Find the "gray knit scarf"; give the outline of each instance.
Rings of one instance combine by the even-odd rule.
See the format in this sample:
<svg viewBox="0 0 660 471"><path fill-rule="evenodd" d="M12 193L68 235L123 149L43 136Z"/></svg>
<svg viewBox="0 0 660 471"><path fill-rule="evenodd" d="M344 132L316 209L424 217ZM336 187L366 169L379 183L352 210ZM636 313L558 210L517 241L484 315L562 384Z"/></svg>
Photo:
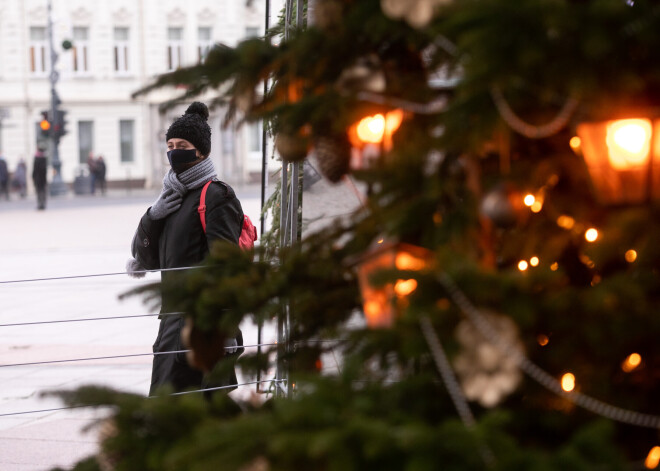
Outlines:
<svg viewBox="0 0 660 471"><path fill-rule="evenodd" d="M200 187L210 180L218 180L214 166L210 158L207 157L203 160L194 166L177 175L171 168L163 179L163 185L165 189L171 188L180 195L183 196L189 191Z"/></svg>

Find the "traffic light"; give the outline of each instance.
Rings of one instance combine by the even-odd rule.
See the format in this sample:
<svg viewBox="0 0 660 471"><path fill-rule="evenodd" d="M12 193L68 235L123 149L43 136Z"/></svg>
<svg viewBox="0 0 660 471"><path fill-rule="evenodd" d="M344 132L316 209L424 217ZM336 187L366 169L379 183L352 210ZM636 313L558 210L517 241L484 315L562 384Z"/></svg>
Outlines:
<svg viewBox="0 0 660 471"><path fill-rule="evenodd" d="M53 121L53 133L54 137L58 140L67 133L66 124L66 111L59 109L55 109L55 115Z"/></svg>
<svg viewBox="0 0 660 471"><path fill-rule="evenodd" d="M48 137L50 133L51 127L51 123L49 119L48 118L48 112L46 111L42 111L41 113L42 117L40 121L39 126L41 130L41 134L46 137Z"/></svg>
<svg viewBox="0 0 660 471"><path fill-rule="evenodd" d="M49 119L49 115L48 111L41 111L41 119L37 122L36 131L36 140L37 148L44 151L48 148L48 143L51 134L52 124Z"/></svg>

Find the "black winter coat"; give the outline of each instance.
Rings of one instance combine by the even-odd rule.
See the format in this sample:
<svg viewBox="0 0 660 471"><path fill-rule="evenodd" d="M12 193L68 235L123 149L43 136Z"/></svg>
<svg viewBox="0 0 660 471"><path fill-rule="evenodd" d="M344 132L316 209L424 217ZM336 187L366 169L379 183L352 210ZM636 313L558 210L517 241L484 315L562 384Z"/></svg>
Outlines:
<svg viewBox="0 0 660 471"><path fill-rule="evenodd" d="M148 209L141 219L132 243L132 255L147 269L180 268L199 264L209 252L210 245L217 240L223 240L238 244L243 223L244 215L240 202L230 186L221 182L214 182L208 188L205 199L206 209L206 235L202 227L198 210L202 188L189 191L184 197L180 209L161 220L151 220ZM168 312L167 293L162 293L162 312ZM161 276L165 279L169 273L163 272Z"/></svg>
<svg viewBox="0 0 660 471"><path fill-rule="evenodd" d="M34 184L37 189L41 189L45 187L47 183L47 175L48 165L47 158L43 156L35 156L33 165L33 169L32 176Z"/></svg>

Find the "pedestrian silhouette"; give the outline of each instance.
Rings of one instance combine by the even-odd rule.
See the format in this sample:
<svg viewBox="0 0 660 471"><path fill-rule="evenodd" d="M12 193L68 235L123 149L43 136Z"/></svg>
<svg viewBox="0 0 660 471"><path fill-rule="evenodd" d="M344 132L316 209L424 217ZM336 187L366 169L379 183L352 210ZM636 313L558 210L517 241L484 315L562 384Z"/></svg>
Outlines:
<svg viewBox="0 0 660 471"><path fill-rule="evenodd" d="M41 150L37 150L34 157L33 170L32 174L33 182L35 186L37 194L37 210L44 210L46 206L47 182L47 158Z"/></svg>
<svg viewBox="0 0 660 471"><path fill-rule="evenodd" d="M6 161L4 157L0 153L0 196L4 196L5 200L9 200L9 175L8 166Z"/></svg>

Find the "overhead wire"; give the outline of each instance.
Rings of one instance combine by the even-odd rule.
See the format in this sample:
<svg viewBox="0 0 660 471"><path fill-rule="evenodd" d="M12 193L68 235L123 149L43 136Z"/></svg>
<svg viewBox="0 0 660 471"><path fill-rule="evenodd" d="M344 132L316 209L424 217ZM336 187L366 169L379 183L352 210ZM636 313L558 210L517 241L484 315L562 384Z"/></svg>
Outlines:
<svg viewBox="0 0 660 471"><path fill-rule="evenodd" d="M283 381L281 380L266 380L247 382L234 385L230 385L186 391L168 394L171 396L176 396L195 393L216 391L225 389L234 388L260 383L275 383ZM4 417L29 414L37 413L56 412L80 408L99 407L95 405L78 405L74 406L69 406L65 407L44 409L4 413L0 413L0 417ZM159 396L148 396L147 400Z"/></svg>
<svg viewBox="0 0 660 471"><path fill-rule="evenodd" d="M87 361L126 358L145 356L167 355L171 354L186 353L190 351L188 348L184 350L180 350L163 352L139 353L135 354L115 355L72 359L54 360L8 364L0 364L0 368L9 367L16 367L40 365ZM223 347L223 349L227 350L239 348L254 348L266 346L276 346L278 343L267 343L265 344L259 344L227 347Z"/></svg>
<svg viewBox="0 0 660 471"><path fill-rule="evenodd" d="M187 267L183 267L147 270L140 270L129 273L130 272L115 272L92 274L49 277L27 279L9 280L4 280L0 281L0 284L15 284L20 283L39 282L76 279L123 275L139 274L178 271L205 268L210 268L207 266L189 266Z"/></svg>
<svg viewBox="0 0 660 471"><path fill-rule="evenodd" d="M30 326L45 324L67 323L76 322L123 319L134 318L147 317L162 316L183 315L183 312L174 312L172 313L155 313L136 315L113 316L89 318L71 319L66 319L46 321L25 322L17 323L0 324L0 328L3 327Z"/></svg>

